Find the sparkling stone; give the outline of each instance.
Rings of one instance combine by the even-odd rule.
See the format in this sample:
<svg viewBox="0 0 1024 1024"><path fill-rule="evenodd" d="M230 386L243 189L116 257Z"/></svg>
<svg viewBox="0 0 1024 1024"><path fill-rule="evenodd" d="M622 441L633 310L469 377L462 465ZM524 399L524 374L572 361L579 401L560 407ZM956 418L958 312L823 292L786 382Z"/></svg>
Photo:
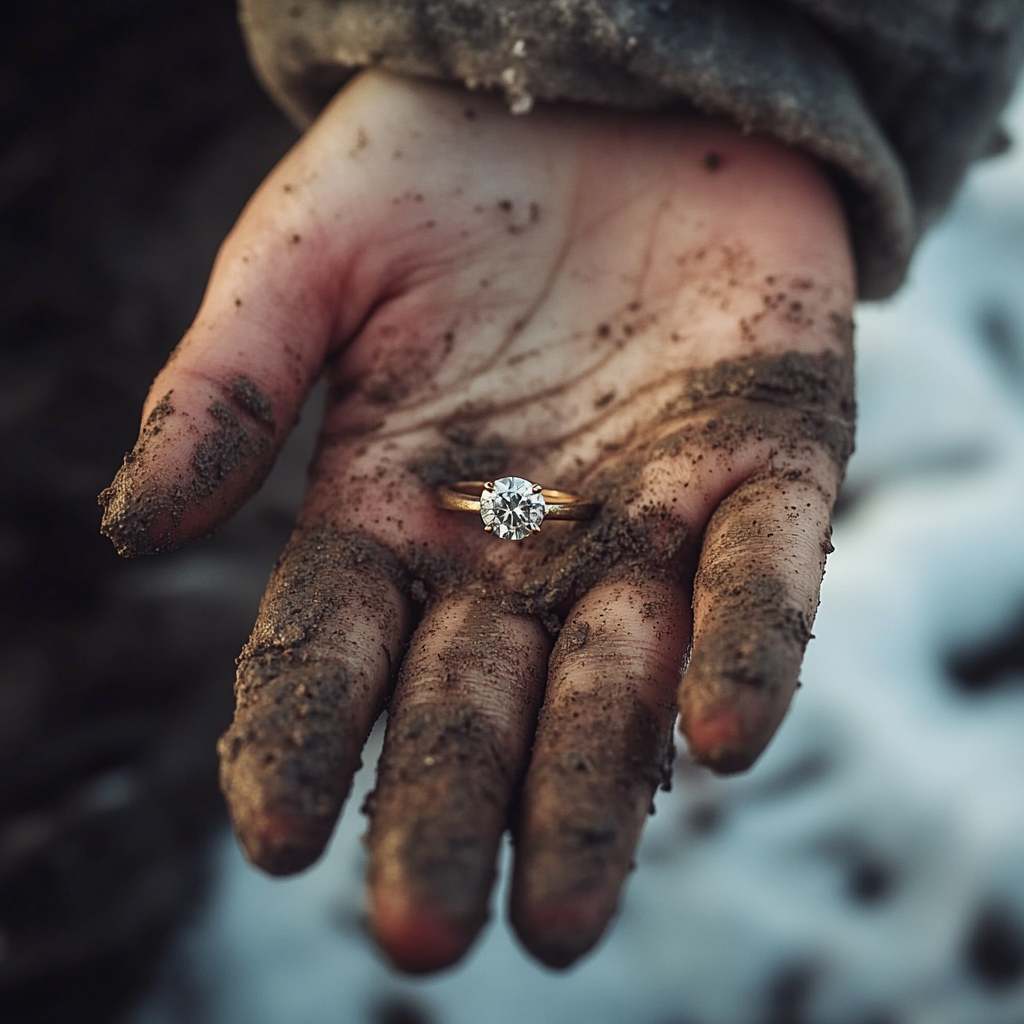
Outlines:
<svg viewBox="0 0 1024 1024"><path fill-rule="evenodd" d="M534 484L525 479L517 477L507 477L494 480L494 490L483 490L480 501L480 512L484 525L492 528L494 535L503 539L516 540L524 538L540 526L545 514L546 505L542 494L534 491Z"/></svg>

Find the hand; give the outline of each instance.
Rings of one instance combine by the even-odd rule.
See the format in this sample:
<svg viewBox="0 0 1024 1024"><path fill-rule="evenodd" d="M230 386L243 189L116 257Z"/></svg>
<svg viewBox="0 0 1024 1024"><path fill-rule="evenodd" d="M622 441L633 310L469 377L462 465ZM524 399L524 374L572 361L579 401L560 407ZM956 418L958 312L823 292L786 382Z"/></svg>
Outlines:
<svg viewBox="0 0 1024 1024"><path fill-rule="evenodd" d="M548 108L512 118L495 99L368 72L352 83L265 181L222 248L197 319L152 387L139 441L103 499L105 531L125 555L172 548L213 530L259 487L315 378L329 375L329 401L304 505L239 663L236 719L221 741L222 783L240 840L252 862L277 875L303 870L323 852L374 721L386 705L390 716L368 831L370 916L377 939L399 968L430 971L458 960L485 922L501 833L510 825L517 846L510 916L525 946L549 965L568 965L597 942L612 915L655 789L669 772L676 707L693 757L721 773L747 769L786 714L814 617L834 500L852 443L851 257L841 209L823 173L799 153L700 116L625 116L578 108ZM514 474L602 503L590 523L550 522L523 543L490 537L475 517L436 508L436 484Z"/></svg>

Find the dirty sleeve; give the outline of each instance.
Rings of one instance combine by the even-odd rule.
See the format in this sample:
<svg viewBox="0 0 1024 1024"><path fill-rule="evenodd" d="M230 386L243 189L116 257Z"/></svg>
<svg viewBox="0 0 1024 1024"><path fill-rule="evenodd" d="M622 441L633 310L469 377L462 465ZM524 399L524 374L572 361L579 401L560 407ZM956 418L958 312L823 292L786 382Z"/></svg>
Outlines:
<svg viewBox="0 0 1024 1024"><path fill-rule="evenodd" d="M299 126L307 125L351 74L366 66L503 93L515 113L527 113L535 101L570 101L632 110L689 109L729 117L747 131L772 135L813 155L828 169L844 202L857 257L860 296L867 299L887 297L900 285L919 237L945 210L970 164L1006 144L998 122L1024 57L1024 0L705 0L240 0L242 24L254 69L273 98Z"/></svg>

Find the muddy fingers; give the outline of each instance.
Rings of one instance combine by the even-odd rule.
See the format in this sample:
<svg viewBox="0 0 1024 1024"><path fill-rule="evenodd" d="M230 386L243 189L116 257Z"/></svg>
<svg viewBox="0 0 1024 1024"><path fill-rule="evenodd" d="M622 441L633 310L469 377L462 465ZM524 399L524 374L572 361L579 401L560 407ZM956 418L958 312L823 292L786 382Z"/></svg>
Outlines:
<svg viewBox="0 0 1024 1024"><path fill-rule="evenodd" d="M640 585L612 581L599 584L576 606L552 653L547 690L522 799L522 814L516 837L516 861L511 913L518 935L533 954L551 966L566 967L596 944L617 907L620 889L632 865L634 851L655 790L671 766L671 737L680 664L689 639L689 611L684 593L673 584L649 580Z"/></svg>
<svg viewBox="0 0 1024 1024"><path fill-rule="evenodd" d="M373 928L379 942L399 968L411 971L432 971L451 964L466 950L486 920L499 843L528 752L550 642L534 619L501 613L495 600L480 592L429 611L411 643L390 713L376 790L369 802L370 901Z"/></svg>
<svg viewBox="0 0 1024 1024"><path fill-rule="evenodd" d="M796 688L804 650L811 634L825 558L830 549L830 514L838 474L826 472L819 475L832 478L828 487L819 486L810 474L771 473L746 481L721 503L707 527L694 587L694 638L692 656L680 686L681 726L695 759L722 773L746 770L763 750L784 717Z"/></svg>
<svg viewBox="0 0 1024 1024"><path fill-rule="evenodd" d="M392 669L399 664L408 626L408 611L399 587L400 571L390 552L359 536L335 531L298 529L271 577L254 631L239 660L235 720L220 741L221 782L238 837L250 860L272 874L289 874L308 867L323 851L360 763L362 746L386 698Z"/></svg>

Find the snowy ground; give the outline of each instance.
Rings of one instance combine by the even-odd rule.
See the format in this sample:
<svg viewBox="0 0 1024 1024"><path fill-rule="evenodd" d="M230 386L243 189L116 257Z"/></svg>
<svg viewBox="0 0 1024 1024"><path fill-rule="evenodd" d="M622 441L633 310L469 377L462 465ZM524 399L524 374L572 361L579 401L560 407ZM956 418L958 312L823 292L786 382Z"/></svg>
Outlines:
<svg viewBox="0 0 1024 1024"><path fill-rule="evenodd" d="M949 218L928 238L897 301L858 312L860 430L801 690L781 733L755 771L737 780L718 781L680 761L673 793L659 795L620 918L598 953L567 975L548 972L527 959L512 939L497 901L494 922L468 963L434 981L406 981L383 966L363 933L360 902L362 820L357 810L373 769L363 771L327 858L311 872L292 881L272 881L247 867L228 836L220 844L214 897L167 963L163 981L129 1024L351 1024L428 1021L438 1024L748 1024L1018 1024L1024 1017L1024 658L960 673L982 681L972 690L956 683L949 658L996 645L1024 620L1024 150L978 168ZM1011 134L1024 141L1024 96L1008 117Z"/></svg>

